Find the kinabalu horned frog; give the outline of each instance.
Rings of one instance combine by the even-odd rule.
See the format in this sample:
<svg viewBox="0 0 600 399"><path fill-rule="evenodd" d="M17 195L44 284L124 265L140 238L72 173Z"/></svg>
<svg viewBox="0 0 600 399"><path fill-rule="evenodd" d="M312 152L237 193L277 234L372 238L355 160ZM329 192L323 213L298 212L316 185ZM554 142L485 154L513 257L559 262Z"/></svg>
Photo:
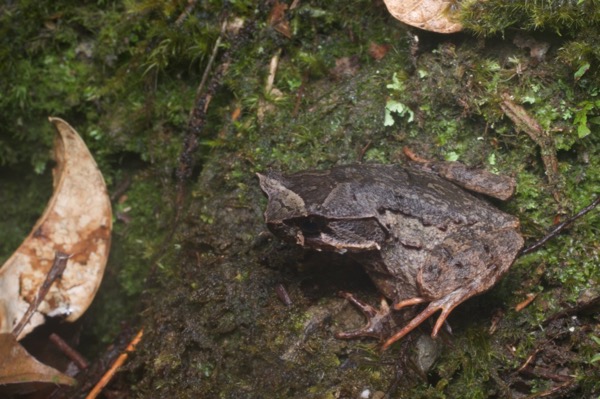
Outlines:
<svg viewBox="0 0 600 399"><path fill-rule="evenodd" d="M272 172L258 175L261 187L268 197L265 219L270 230L279 237L311 249L333 251L357 257L379 290L399 309L410 305L430 303L425 309L385 342L384 349L408 333L437 311L441 311L431 335L436 335L451 311L463 301L492 287L510 267L524 244L517 218L500 211L456 184L461 184L471 190L504 199L508 198L514 189L514 180L481 171L470 170L458 163L427 163L408 166L369 164L348 165L320 171L306 171L288 175ZM390 311L385 302L379 312L367 305L360 307L370 321L363 329L337 335L344 338L368 335L382 337L385 319ZM348 294L353 303L360 303Z"/></svg>

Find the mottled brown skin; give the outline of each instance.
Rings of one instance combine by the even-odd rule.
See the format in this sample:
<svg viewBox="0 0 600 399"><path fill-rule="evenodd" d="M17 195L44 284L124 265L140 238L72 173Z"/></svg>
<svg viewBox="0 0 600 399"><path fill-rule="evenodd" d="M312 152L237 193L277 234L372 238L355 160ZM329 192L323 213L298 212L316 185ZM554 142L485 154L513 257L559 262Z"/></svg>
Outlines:
<svg viewBox="0 0 600 399"><path fill-rule="evenodd" d="M345 253L358 259L383 295L394 302L394 310L421 303L430 303L424 310L385 342L384 349L408 333L437 311L442 310L431 335L435 336L450 312L463 301L492 287L510 267L523 245L518 219L499 210L455 184L463 179L471 189L481 179L474 170L446 163L429 163L425 165L406 166L367 164L341 166L322 171L307 171L285 176L275 172L259 175L261 187L269 199L265 215L267 225L275 235L307 248ZM390 309L386 303L378 311L347 294L347 298L360 308L370 321L365 327L353 332L338 334L342 339L365 335L382 337L389 323ZM515 185L510 179L494 176L499 181L478 191L495 196L494 187L500 187L497 197L506 198ZM438 174L449 175L460 169L467 171L467 178L453 176L454 184Z"/></svg>

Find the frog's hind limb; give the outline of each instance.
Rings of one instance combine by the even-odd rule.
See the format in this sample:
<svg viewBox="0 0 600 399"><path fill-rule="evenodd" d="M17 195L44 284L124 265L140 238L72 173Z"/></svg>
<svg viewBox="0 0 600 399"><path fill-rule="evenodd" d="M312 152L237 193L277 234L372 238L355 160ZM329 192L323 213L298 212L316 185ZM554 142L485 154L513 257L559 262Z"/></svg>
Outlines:
<svg viewBox="0 0 600 399"><path fill-rule="evenodd" d="M442 311L436 322L431 335L434 339L449 315L455 307L473 295L473 290L468 286L460 288L437 300L430 302L426 308L398 332L386 340L382 347L382 351L386 349L395 342L399 340L416 328L423 322L439 310ZM396 310L409 306L427 302L425 298L416 297L398 303L392 307Z"/></svg>
<svg viewBox="0 0 600 399"><path fill-rule="evenodd" d="M394 306L395 310L421 303L430 302L428 306L405 326L384 343L383 350L405 336L437 311L441 310L432 332L432 337L436 336L450 313L455 307L469 298L487 290L509 269L524 242L517 230L518 222L503 229L495 230L484 227L468 226L461 229L445 238L443 242L432 250L426 266L421 269L417 277L419 289L421 296L401 301Z"/></svg>

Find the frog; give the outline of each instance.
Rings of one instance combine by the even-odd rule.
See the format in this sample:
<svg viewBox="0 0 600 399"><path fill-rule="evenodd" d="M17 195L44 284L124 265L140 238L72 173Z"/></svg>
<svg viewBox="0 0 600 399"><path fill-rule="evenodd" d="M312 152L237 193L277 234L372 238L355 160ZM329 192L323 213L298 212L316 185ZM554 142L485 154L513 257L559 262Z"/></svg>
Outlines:
<svg viewBox="0 0 600 399"><path fill-rule="evenodd" d="M382 348L385 349L408 334L436 313L440 311L430 336L435 338L453 310L466 300L490 289L506 274L524 245L519 219L493 206L484 196L505 200L515 191L515 181L512 177L496 175L481 169L470 168L458 162L427 161L417 158L404 164L387 165L367 163L342 165L323 170L310 170L289 174L272 171L257 174L261 188L268 198L264 217L268 229L277 237L310 250L335 252L355 258L363 267L377 289L384 297L379 308L363 303L351 293L341 293L365 315L367 322L361 329L335 334L339 338L375 337L384 341ZM415 308L415 304L425 308L419 312L414 311L404 326L390 321L396 312Z"/></svg>

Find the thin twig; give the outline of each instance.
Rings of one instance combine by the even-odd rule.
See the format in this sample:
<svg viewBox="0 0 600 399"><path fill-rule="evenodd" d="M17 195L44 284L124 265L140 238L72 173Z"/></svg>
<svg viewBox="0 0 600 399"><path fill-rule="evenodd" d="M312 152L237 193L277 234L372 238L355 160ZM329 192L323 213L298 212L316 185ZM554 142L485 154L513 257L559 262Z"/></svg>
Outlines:
<svg viewBox="0 0 600 399"><path fill-rule="evenodd" d="M582 313L586 313L597 314L597 312L600 307L600 296L596 296L590 300L582 303L580 303L573 307L566 309L560 311L552 315L547 318L542 322L542 326L548 326L552 321L567 317L568 317Z"/></svg>
<svg viewBox="0 0 600 399"><path fill-rule="evenodd" d="M534 352L528 356L526 360L517 371L519 373L528 368L530 363L534 360L537 355L541 350L540 348L536 348Z"/></svg>
<svg viewBox="0 0 600 399"><path fill-rule="evenodd" d="M526 367L519 370L519 374L520 373L533 377L539 377L557 382L568 382L573 380L573 377L552 373L545 369L529 367Z"/></svg>
<svg viewBox="0 0 600 399"><path fill-rule="evenodd" d="M267 95L271 93L274 83L279 62L279 60L282 50L280 47L276 52L271 59L269 67L269 71L266 83L265 92Z"/></svg>
<svg viewBox="0 0 600 399"><path fill-rule="evenodd" d="M50 288L55 281L62 276L67 264L67 260L69 259L70 255L64 253L56 250L54 261L49 271L48 272L44 281L38 290L36 297L30 304L27 310L17 325L13 329L12 333L17 339L39 306L46 296Z"/></svg>
<svg viewBox="0 0 600 399"><path fill-rule="evenodd" d="M362 162L365 154L369 147L371 146L372 142L371 140L368 140L366 144L362 147L359 153L358 160L360 162Z"/></svg>
<svg viewBox="0 0 600 399"><path fill-rule="evenodd" d="M288 292L283 284L280 283L275 286L275 291L277 295L281 301L283 303L288 307L293 305L293 302L290 297Z"/></svg>
<svg viewBox="0 0 600 399"><path fill-rule="evenodd" d="M183 12L179 15L175 22L175 27L180 27L187 18L195 6L197 2L197 0L189 0L187 5Z"/></svg>
<svg viewBox="0 0 600 399"><path fill-rule="evenodd" d="M143 335L143 329L141 329L134 338L129 344L123 353L121 353L117 359L110 368L103 376L86 397L86 399L93 399L97 397L101 392L104 387L110 382L120 367L121 367L128 357L128 354L134 351L136 345L140 342Z"/></svg>
<svg viewBox="0 0 600 399"><path fill-rule="evenodd" d="M120 199L121 196L126 193L129 188L130 188L132 181L132 179L130 175L126 175L118 184L110 196L110 200L114 202Z"/></svg>
<svg viewBox="0 0 600 399"><path fill-rule="evenodd" d="M548 390L536 393L526 397L526 399L530 399L546 397L554 394L568 387L574 383L575 383L575 379L571 379Z"/></svg>
<svg viewBox="0 0 600 399"><path fill-rule="evenodd" d="M507 117L512 120L518 130L525 132L540 148L542 160L544 164L547 177L552 189L552 194L556 201L560 203L561 197L559 189L562 184L562 177L558 172L558 163L555 145L551 135L541 127L541 125L532 117L528 114L524 108L514 103L508 93L502 94L502 100L500 107Z"/></svg>
<svg viewBox="0 0 600 399"><path fill-rule="evenodd" d="M529 305L537 296L537 294L530 293L526 295L526 299L521 302L515 306L515 311L519 312Z"/></svg>
<svg viewBox="0 0 600 399"><path fill-rule="evenodd" d="M536 250L540 247L544 245L547 241L551 239L568 227L575 221L589 212L595 208L600 204L600 196L598 196L592 203L581 210L577 213L555 227L541 239L521 251L520 255L524 255Z"/></svg>
<svg viewBox="0 0 600 399"><path fill-rule="evenodd" d="M59 336L53 332L49 337L49 340L70 359L75 363L80 370L88 369L89 364L85 358L77 351L73 348Z"/></svg>
<svg viewBox="0 0 600 399"><path fill-rule="evenodd" d="M296 94L296 98L294 108L292 112L292 118L296 118L299 112L303 97L304 97L304 92L305 90L307 77L304 75L300 86Z"/></svg>
<svg viewBox="0 0 600 399"><path fill-rule="evenodd" d="M221 25L221 30L219 36L216 41L209 61L205 69L200 83L196 91L194 105L189 113L187 134L184 138L183 148L179 157L179 167L177 173L177 183L176 194L177 212L175 217L176 223L179 219L184 193L186 179L191 176L193 164L193 155L198 147L200 134L204 125L206 111L214 90L209 87L209 91L205 96L203 93L215 59L227 26L227 17L225 16ZM219 79L219 73L212 78Z"/></svg>
<svg viewBox="0 0 600 399"><path fill-rule="evenodd" d="M196 98L199 98L202 92L210 74L211 69L217 54L223 38L227 25L227 20L228 19L224 18L219 35L213 47L212 53L208 63L205 69L200 83L196 91Z"/></svg>

